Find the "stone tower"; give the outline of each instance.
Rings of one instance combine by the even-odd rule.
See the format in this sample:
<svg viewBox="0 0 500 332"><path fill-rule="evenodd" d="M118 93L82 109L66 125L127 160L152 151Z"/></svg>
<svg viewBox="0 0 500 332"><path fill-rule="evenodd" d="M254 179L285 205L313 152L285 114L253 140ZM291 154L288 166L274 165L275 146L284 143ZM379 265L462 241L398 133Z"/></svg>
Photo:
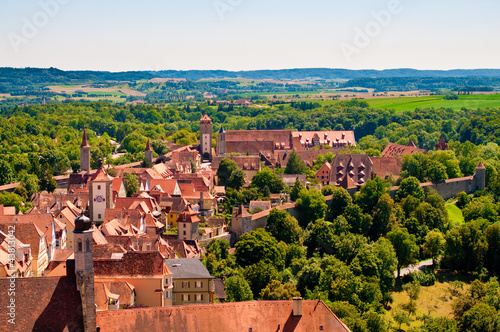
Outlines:
<svg viewBox="0 0 500 332"><path fill-rule="evenodd" d="M211 161L212 159L212 121L206 113L200 120L200 152L202 161L206 160Z"/></svg>
<svg viewBox="0 0 500 332"><path fill-rule="evenodd" d="M91 221L82 213L79 217L75 219L74 239L75 243L74 251L75 269L77 289L80 293L81 298L84 327L85 332L96 332L96 312L94 292L94 280L93 257L93 239L92 235L93 231Z"/></svg>
<svg viewBox="0 0 500 332"><path fill-rule="evenodd" d="M103 168L101 164L96 173L92 177L89 182L89 201L90 217L91 221L99 225L104 221L105 211L107 209L114 208L112 183L113 179Z"/></svg>
<svg viewBox="0 0 500 332"><path fill-rule="evenodd" d="M148 138L147 144L145 150L145 159L148 160L152 165L153 155L153 151L150 144L150 140Z"/></svg>
<svg viewBox="0 0 500 332"><path fill-rule="evenodd" d="M226 133L222 125L221 127L218 134L217 143L217 154L221 156L225 156L226 152L226 140L225 135Z"/></svg>
<svg viewBox="0 0 500 332"><path fill-rule="evenodd" d="M486 169L482 162L479 162L479 163L475 170L476 170L474 177L475 185L474 191L481 190L485 190L486 176Z"/></svg>
<svg viewBox="0 0 500 332"><path fill-rule="evenodd" d="M79 168L83 171L89 172L90 170L90 145L88 144L87 137L86 129L84 128L81 146L80 147L80 161L81 167Z"/></svg>

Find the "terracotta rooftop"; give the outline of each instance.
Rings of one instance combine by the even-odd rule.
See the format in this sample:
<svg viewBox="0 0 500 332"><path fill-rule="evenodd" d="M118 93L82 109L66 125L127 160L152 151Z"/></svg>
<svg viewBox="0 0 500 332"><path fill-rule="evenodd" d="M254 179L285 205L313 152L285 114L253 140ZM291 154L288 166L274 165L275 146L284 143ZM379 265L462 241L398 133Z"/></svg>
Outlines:
<svg viewBox="0 0 500 332"><path fill-rule="evenodd" d="M304 300L302 304L302 316L293 316L293 301L261 301L226 303L139 309L101 311L97 312L97 325L104 331L116 330L118 326L121 331L158 331L175 332L179 331L202 332L266 331L303 332L315 331L344 332L350 331L322 301Z"/></svg>
<svg viewBox="0 0 500 332"><path fill-rule="evenodd" d="M83 330L83 324L80 295L76 288L76 284L66 277L32 277L30 278L17 278L15 282L16 286L16 313L15 328L7 322L6 317L0 320L0 331L72 331ZM6 308L10 297L7 296L10 285L10 280L6 279L0 279L0 294L4 294L0 298L0 304L2 308Z"/></svg>
<svg viewBox="0 0 500 332"><path fill-rule="evenodd" d="M165 265L164 258L158 251L152 251L148 252L126 252L121 259L94 259L94 270L95 276L100 278L125 277L141 278L144 277L161 277L165 275L170 275L171 273Z"/></svg>
<svg viewBox="0 0 500 332"><path fill-rule="evenodd" d="M407 155L415 153L423 153L427 152L423 149L419 149L413 145L402 145L393 143L389 143L382 152L382 157L391 157Z"/></svg>
<svg viewBox="0 0 500 332"><path fill-rule="evenodd" d="M104 169L105 168L99 168L96 173L92 176L92 181L99 182L109 182L113 180L113 177L110 176Z"/></svg>
<svg viewBox="0 0 500 332"><path fill-rule="evenodd" d="M383 179L385 179L392 174L396 177L400 177L399 176L402 166L402 157L370 157L373 163L373 173Z"/></svg>

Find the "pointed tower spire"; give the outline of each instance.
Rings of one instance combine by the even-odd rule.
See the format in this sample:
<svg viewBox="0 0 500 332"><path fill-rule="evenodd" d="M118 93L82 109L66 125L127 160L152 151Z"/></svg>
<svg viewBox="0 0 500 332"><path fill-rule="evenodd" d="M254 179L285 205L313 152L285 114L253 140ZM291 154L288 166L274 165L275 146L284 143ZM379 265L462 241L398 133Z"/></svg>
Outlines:
<svg viewBox="0 0 500 332"><path fill-rule="evenodd" d="M86 129L84 128L81 146L80 147L80 169L83 171L89 172L90 170L90 146L88 143Z"/></svg>
<svg viewBox="0 0 500 332"><path fill-rule="evenodd" d="M149 138L148 139L147 144L145 150L145 160L146 160L151 164L152 164L153 158L153 150L152 150Z"/></svg>
<svg viewBox="0 0 500 332"><path fill-rule="evenodd" d="M88 140L87 141L87 136L86 129L84 128L82 140L81 147L89 147Z"/></svg>

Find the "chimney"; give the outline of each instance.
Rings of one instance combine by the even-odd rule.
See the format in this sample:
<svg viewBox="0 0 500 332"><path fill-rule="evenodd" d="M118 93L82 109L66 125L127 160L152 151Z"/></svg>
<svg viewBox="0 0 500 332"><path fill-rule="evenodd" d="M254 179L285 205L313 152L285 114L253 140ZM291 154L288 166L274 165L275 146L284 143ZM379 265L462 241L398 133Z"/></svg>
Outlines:
<svg viewBox="0 0 500 332"><path fill-rule="evenodd" d="M300 297L294 297L293 300L293 316L296 317L301 317L302 315L302 298Z"/></svg>

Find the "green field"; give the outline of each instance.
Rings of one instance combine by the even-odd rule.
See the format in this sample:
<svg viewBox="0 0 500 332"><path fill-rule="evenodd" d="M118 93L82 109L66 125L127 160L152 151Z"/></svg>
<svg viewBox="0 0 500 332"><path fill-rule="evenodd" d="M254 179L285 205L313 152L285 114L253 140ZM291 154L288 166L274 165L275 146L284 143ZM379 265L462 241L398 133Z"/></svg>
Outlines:
<svg viewBox="0 0 500 332"><path fill-rule="evenodd" d="M457 207L455 203L447 205L446 204L446 209L448 214L449 220L453 223L457 223L461 224L464 222L464 218L462 214L462 211Z"/></svg>
<svg viewBox="0 0 500 332"><path fill-rule="evenodd" d="M473 109L489 107L500 107L500 94L482 94L480 95L469 95L459 96L459 100L444 100L442 96L409 97L389 98L369 99L365 100L370 106L374 108L389 109L399 111L415 110L417 108L433 108L437 109L442 108L448 108L456 110L460 109L464 107Z"/></svg>

